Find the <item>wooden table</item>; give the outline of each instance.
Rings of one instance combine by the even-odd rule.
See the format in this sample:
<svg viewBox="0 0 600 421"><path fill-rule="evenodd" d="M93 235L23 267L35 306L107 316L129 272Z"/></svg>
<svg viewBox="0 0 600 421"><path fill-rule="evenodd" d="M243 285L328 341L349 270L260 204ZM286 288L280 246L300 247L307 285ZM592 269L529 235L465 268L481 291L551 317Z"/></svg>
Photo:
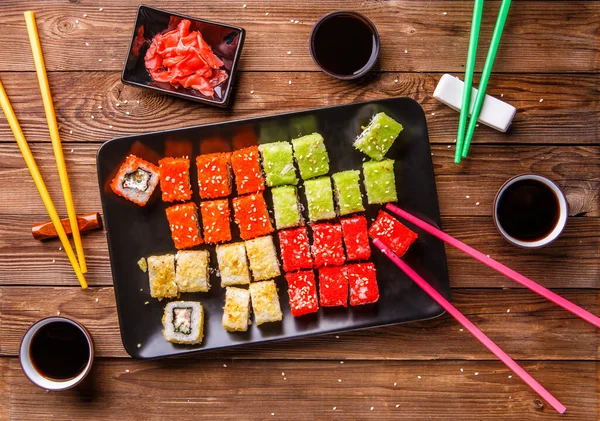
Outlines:
<svg viewBox="0 0 600 421"><path fill-rule="evenodd" d="M100 211L94 155L101 143L115 136L388 97L408 96L420 102L427 115L443 224L448 232L599 315L600 306L600 1L514 1L488 92L518 107L510 133L503 134L482 126L477 130L470 158L458 167L452 160L458 114L432 99L433 88L444 71L460 75L464 68L472 7L471 1L371 1L311 0L292 2L214 0L209 2L145 1L165 9L242 26L248 30L232 105L227 111L208 107L122 85L119 77L138 3L131 0L5 1L0 5L0 74L58 209L66 217L22 13L27 8L36 12L78 213ZM52 419L126 419L163 420L168 413L172 418L241 419L446 419L450 420L529 419L558 419L555 412L448 316L429 321L161 361L132 361L121 346L105 234L100 231L84 235L90 289L81 291L58 241L41 243L31 239L30 226L48 218L3 116L0 128L0 418L15 420ZM600 334L595 328L452 249L447 249L453 302L462 311L569 408L563 419L596 420L600 415ZM29 383L21 371L17 356L20 339L29 325L37 319L58 313L84 322L95 338L97 357L90 381L78 390L49 394ZM541 250L527 251L510 246L495 232L490 214L494 195L505 179L523 172L536 172L555 180L566 192L571 212L566 231L556 243ZM306 48L310 28L319 16L342 7L365 13L379 28L382 44L380 70L361 82L341 82L319 73ZM481 68L500 2L486 2L477 70Z"/></svg>

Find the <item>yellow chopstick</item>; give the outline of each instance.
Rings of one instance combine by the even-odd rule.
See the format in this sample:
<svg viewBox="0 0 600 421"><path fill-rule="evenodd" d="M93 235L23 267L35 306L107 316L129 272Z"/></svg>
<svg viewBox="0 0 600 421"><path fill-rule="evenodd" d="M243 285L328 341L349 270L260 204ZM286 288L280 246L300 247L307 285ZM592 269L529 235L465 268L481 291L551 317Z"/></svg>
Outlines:
<svg viewBox="0 0 600 421"><path fill-rule="evenodd" d="M24 14L35 65L38 80L51 139L56 162L63 194L79 263L82 273L86 273L87 269L77 219L77 215L74 207L72 195L64 158L56 117L46 71L34 14L33 12L27 10Z"/></svg>
<svg viewBox="0 0 600 421"><path fill-rule="evenodd" d="M82 288L87 288L87 283L84 277L77 260L53 203L25 138L2 83L0 82L0 105L6 117L13 134L37 188L51 220L59 237Z"/></svg>

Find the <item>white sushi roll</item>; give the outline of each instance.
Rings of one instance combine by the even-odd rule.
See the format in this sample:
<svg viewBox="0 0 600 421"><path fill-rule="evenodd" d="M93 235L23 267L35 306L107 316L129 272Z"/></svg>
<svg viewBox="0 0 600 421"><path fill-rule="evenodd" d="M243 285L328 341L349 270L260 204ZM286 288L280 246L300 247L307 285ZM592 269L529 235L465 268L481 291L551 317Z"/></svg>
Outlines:
<svg viewBox="0 0 600 421"><path fill-rule="evenodd" d="M168 342L182 344L198 344L202 342L203 336L204 313L201 303L190 301L176 301L168 303L165 307L162 320L163 326L163 336Z"/></svg>

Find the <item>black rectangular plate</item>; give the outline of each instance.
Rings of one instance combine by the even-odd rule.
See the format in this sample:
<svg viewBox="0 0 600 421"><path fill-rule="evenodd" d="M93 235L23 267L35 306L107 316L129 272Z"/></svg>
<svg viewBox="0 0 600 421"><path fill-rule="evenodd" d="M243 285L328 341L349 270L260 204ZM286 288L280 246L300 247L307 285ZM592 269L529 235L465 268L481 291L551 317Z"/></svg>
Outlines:
<svg viewBox="0 0 600 421"><path fill-rule="evenodd" d="M136 263L141 257L175 252L164 210L169 205L161 201L159 190L145 207L140 207L117 196L110 190L109 184L125 157L131 153L155 163L164 156L190 155L191 160L200 153L238 149L244 145L286 140L317 131L324 136L331 161L331 173L351 169L360 169L365 156L352 147L353 140L374 114L383 111L401 123L404 129L386 156L396 160L395 168L399 205L436 226L440 224L439 211L425 116L419 104L410 98L397 98L193 127L119 138L108 141L99 149L97 157L98 174L119 319L123 344L129 355L140 358L154 358L269 341L294 338L433 318L443 314L442 309L392 263L373 247L371 260L375 263L381 298L376 304L351 308L322 308L316 314L295 318L290 313L286 282L283 276L276 278L284 321L260 326L251 325L247 332L227 333L221 325L224 290L215 274L211 276L211 290L207 293L183 293L180 299L200 301L205 309L204 341L200 345L188 346L170 344L163 339L161 320L165 303L149 297L148 274L142 272ZM444 296L449 298L449 284L444 243L407 223L420 236L403 258ZM196 179L196 167L192 165L191 174L195 203L199 202ZM370 222L381 206L368 205L366 214ZM217 267L214 246L203 246L211 252L211 267ZM232 223L233 241L240 241L236 226ZM269 205L270 193L266 190L265 197ZM300 188L301 201L305 200Z"/></svg>

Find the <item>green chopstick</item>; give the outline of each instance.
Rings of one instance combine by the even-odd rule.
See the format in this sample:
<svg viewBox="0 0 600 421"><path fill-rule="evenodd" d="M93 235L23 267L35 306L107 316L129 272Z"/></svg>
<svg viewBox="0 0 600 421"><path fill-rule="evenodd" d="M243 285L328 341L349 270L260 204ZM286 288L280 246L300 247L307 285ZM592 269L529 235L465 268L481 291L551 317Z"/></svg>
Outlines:
<svg viewBox="0 0 600 421"><path fill-rule="evenodd" d="M481 77L477 93L474 102L474 106L469 123L466 136L462 148L462 158L467 156L478 118L485 98L486 90L489 80L496 55L512 0L502 0L499 13L491 40L490 46ZM457 151L458 153L458 144Z"/></svg>
<svg viewBox="0 0 600 421"><path fill-rule="evenodd" d="M465 128L470 107L472 87L472 83L477 51L484 0L475 0L474 5L471 28L467 59L465 66L465 71L463 93L458 126L458 130L456 144L455 163L460 163L463 144L465 133Z"/></svg>

